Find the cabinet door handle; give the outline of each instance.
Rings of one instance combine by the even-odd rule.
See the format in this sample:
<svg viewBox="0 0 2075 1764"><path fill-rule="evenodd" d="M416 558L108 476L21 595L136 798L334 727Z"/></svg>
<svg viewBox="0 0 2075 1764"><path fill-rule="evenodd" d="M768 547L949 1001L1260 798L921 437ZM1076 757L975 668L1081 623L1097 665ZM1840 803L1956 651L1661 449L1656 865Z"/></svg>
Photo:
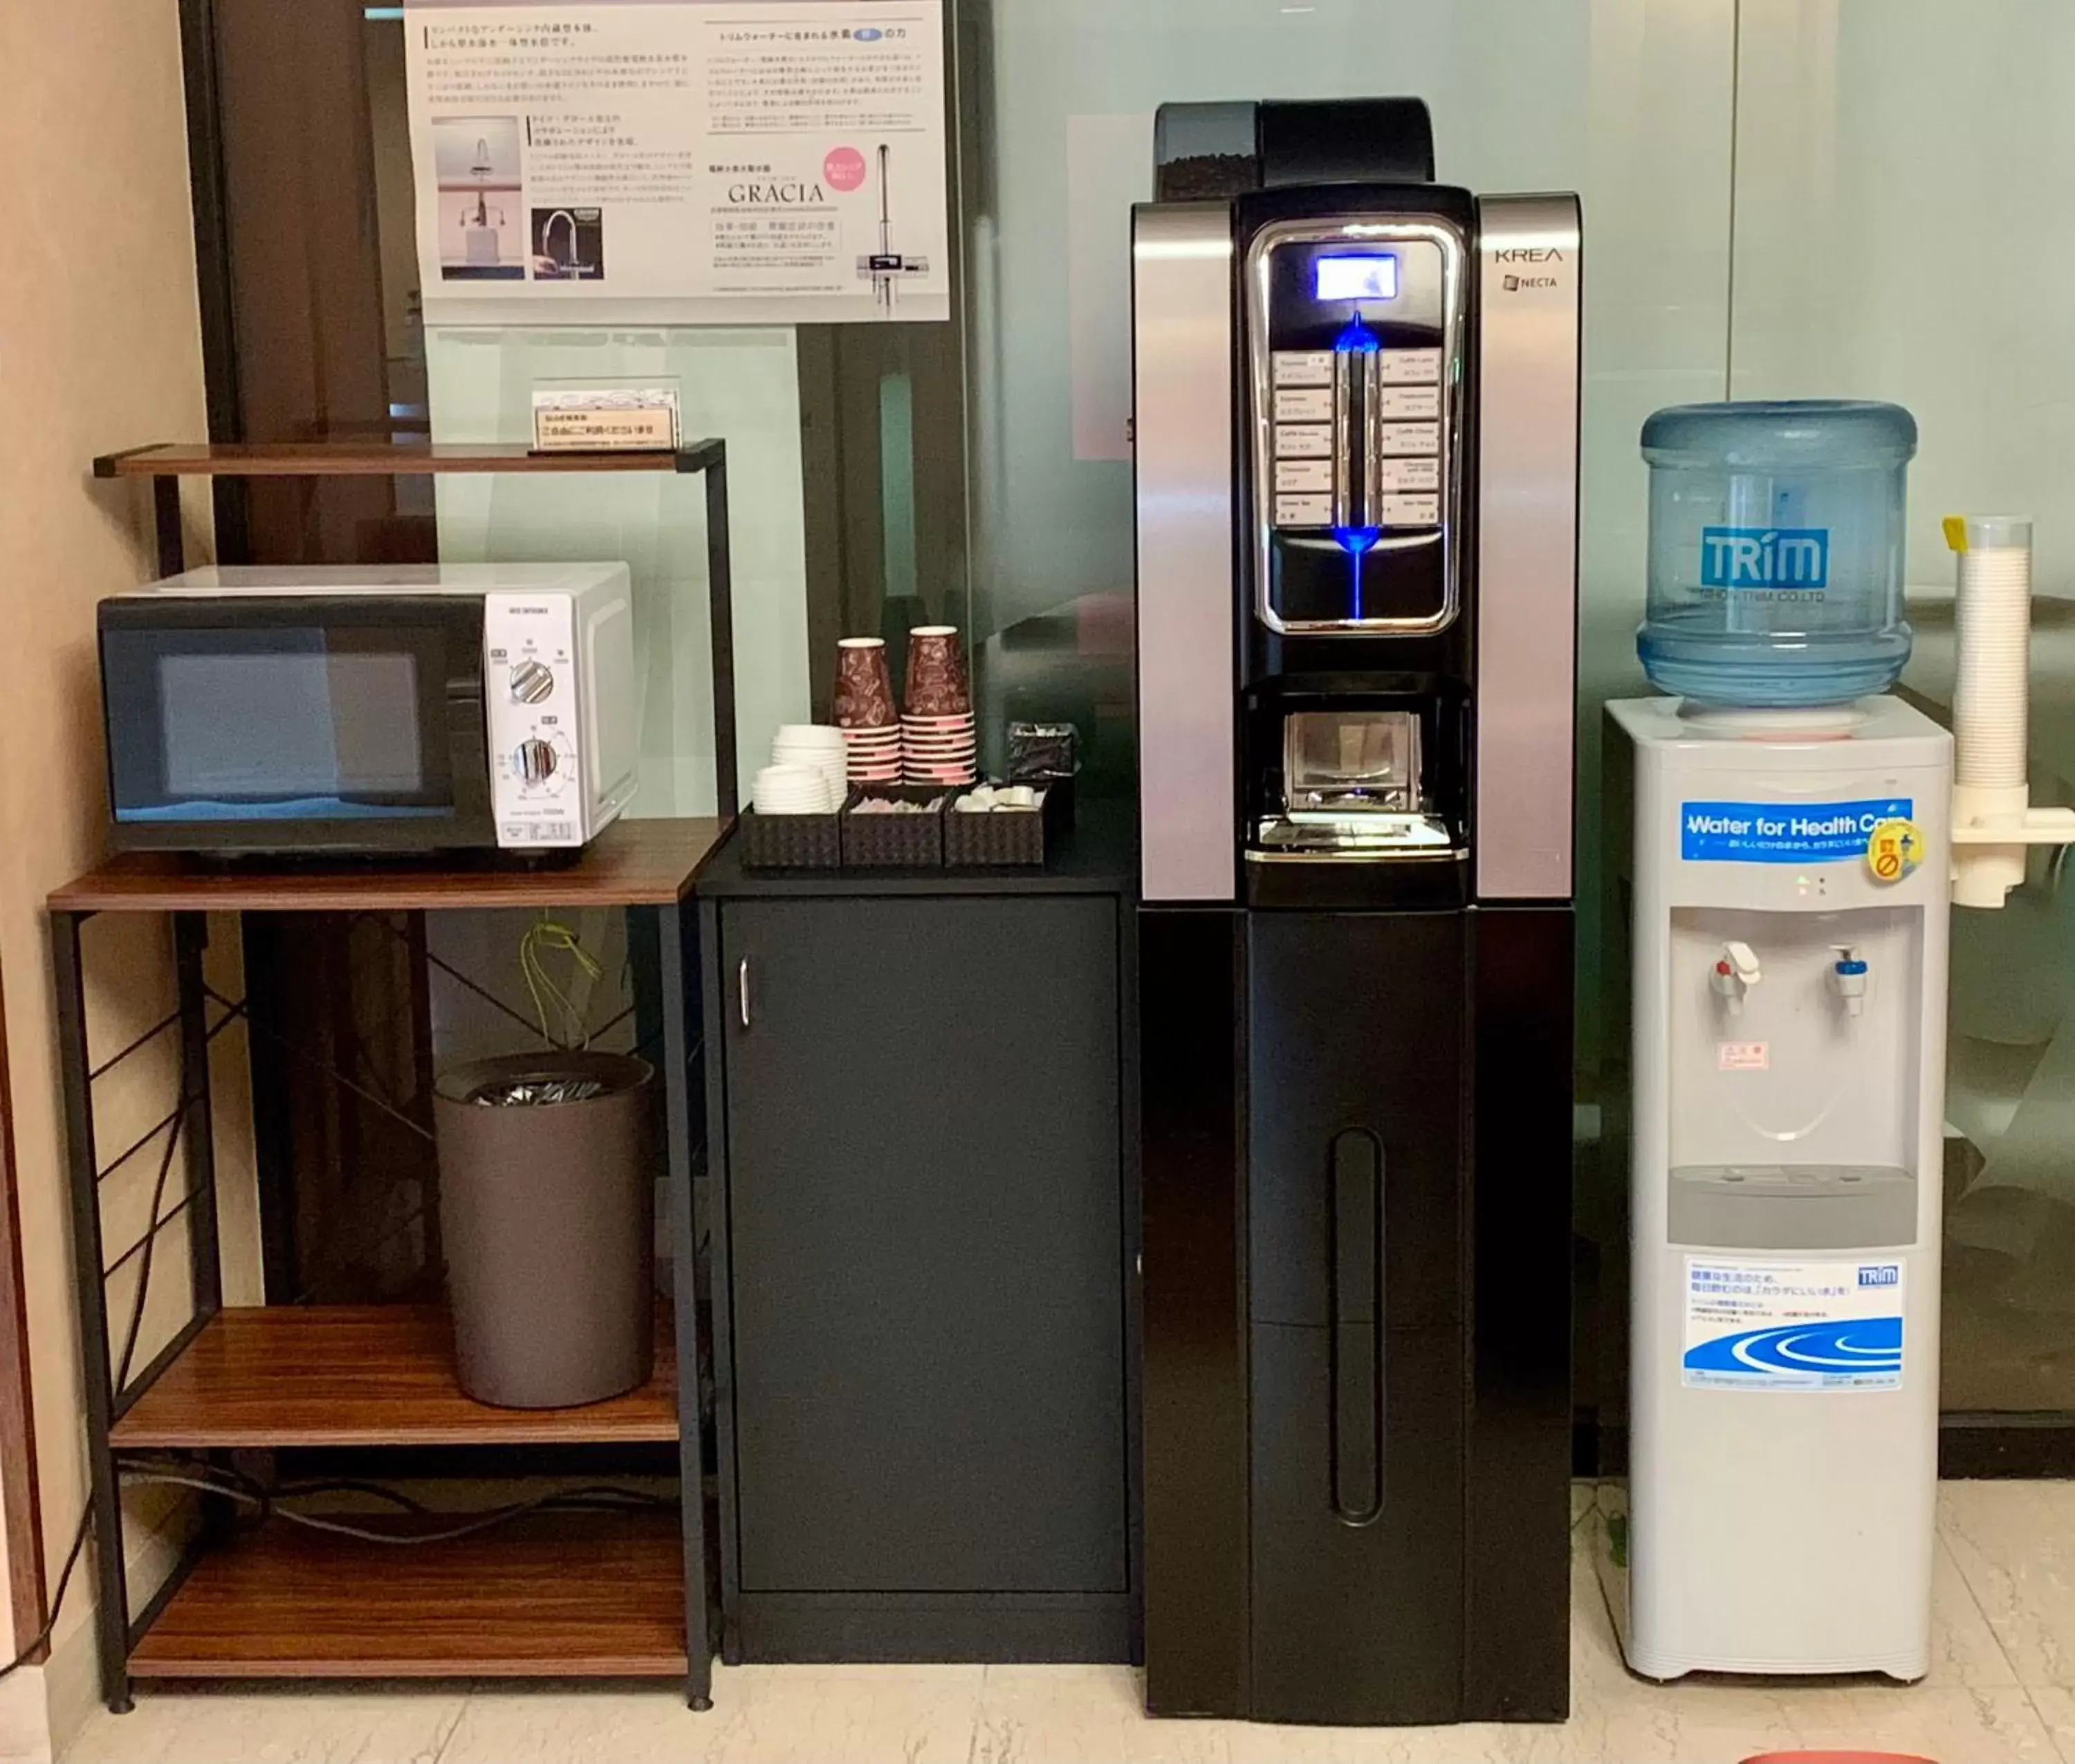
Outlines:
<svg viewBox="0 0 2075 1764"><path fill-rule="evenodd" d="M738 997L739 1022L743 1029L747 1029L751 1026L752 1014L749 959L745 957L740 960L738 971Z"/></svg>
<svg viewBox="0 0 2075 1764"><path fill-rule="evenodd" d="M1332 1145L1329 1290L1331 1306L1331 1450L1332 1508L1341 1521L1353 1526L1372 1524L1381 1515L1384 1497L1385 1349L1383 1248L1385 1157L1381 1141L1365 1129L1351 1128L1337 1137Z"/></svg>

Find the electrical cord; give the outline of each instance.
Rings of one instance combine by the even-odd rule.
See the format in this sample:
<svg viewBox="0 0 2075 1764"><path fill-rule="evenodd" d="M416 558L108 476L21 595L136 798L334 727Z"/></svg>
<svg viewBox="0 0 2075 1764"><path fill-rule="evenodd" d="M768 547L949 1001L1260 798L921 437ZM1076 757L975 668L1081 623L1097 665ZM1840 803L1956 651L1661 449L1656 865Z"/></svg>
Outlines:
<svg viewBox="0 0 2075 1764"><path fill-rule="evenodd" d="M544 917L528 929L520 941L520 968L539 1021L541 1037L552 1046L558 1045L582 1050L590 1046L590 1037L582 1012L547 971L542 951L556 949L567 952L575 969L593 983L601 977L603 967L582 945L576 934L565 925ZM558 1037L549 1027L551 1006L563 1033Z"/></svg>
<svg viewBox="0 0 2075 1764"><path fill-rule="evenodd" d="M332 1479L279 1485L272 1492L272 1498L309 1494L350 1493L384 1500L406 1513L420 1516L432 1511L426 1505L396 1489L379 1483L350 1479ZM256 1493L264 1495L267 1491L254 1479L246 1478L246 1484Z"/></svg>
<svg viewBox="0 0 2075 1764"><path fill-rule="evenodd" d="M155 1468L139 1468L123 1470L123 1480L134 1484L188 1488L241 1501L259 1510L260 1523L272 1517L309 1529L383 1545L413 1547L452 1542L491 1530L521 1518L546 1511L632 1511L673 1508L677 1503L639 1491L606 1484L590 1485L544 1494L472 1516L459 1524L425 1534L386 1532L319 1515L298 1512L280 1504L282 1497L350 1488L396 1500L423 1516L431 1511L396 1491L374 1484L289 1484L270 1493L242 1476L233 1480Z"/></svg>

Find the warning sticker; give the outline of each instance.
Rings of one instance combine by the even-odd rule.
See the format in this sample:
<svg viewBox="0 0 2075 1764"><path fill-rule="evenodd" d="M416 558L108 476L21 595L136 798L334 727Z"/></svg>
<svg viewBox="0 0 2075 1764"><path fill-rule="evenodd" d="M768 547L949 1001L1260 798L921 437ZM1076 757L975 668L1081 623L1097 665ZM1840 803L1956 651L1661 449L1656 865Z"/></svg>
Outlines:
<svg viewBox="0 0 2075 1764"><path fill-rule="evenodd" d="M1921 832L1911 820L1899 818L1881 821L1870 835L1866 854L1867 868L1875 881L1885 884L1904 880L1917 870L1925 847Z"/></svg>
<svg viewBox="0 0 2075 1764"><path fill-rule="evenodd" d="M1899 1259L1791 1263L1686 1257L1683 1382L1686 1386L1774 1390L1895 1390L1903 1386L1905 1266Z"/></svg>
<svg viewBox="0 0 2075 1764"><path fill-rule="evenodd" d="M1727 1041L1718 1044L1718 1068L1723 1071L1769 1070L1769 1043L1762 1041Z"/></svg>

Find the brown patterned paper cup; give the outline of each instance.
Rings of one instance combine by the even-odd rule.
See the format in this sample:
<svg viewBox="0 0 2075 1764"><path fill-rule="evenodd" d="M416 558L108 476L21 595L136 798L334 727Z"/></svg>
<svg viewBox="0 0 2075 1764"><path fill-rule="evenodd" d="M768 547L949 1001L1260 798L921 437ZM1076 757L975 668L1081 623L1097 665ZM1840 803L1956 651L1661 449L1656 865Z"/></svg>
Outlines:
<svg viewBox="0 0 2075 1764"><path fill-rule="evenodd" d="M883 638L868 637L840 639L833 706L835 723L839 728L882 728L897 724L893 686Z"/></svg>
<svg viewBox="0 0 2075 1764"><path fill-rule="evenodd" d="M965 665L955 627L922 625L910 631L907 667L905 712L911 716L938 717L967 714L971 707Z"/></svg>

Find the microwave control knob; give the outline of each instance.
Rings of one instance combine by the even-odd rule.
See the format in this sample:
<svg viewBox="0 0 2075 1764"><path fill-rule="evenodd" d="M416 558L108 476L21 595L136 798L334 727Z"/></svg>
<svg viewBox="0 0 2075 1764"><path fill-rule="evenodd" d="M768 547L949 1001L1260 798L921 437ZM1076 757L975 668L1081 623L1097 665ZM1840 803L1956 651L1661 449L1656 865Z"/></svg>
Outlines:
<svg viewBox="0 0 2075 1764"><path fill-rule="evenodd" d="M519 745L515 756L516 768L524 783L536 785L545 782L556 770L557 757L554 748L549 742L537 739L528 739Z"/></svg>
<svg viewBox="0 0 2075 1764"><path fill-rule="evenodd" d="M528 660L512 667L510 677L510 691L514 702L529 705L540 703L549 697L553 689L553 675L548 667L537 660Z"/></svg>

